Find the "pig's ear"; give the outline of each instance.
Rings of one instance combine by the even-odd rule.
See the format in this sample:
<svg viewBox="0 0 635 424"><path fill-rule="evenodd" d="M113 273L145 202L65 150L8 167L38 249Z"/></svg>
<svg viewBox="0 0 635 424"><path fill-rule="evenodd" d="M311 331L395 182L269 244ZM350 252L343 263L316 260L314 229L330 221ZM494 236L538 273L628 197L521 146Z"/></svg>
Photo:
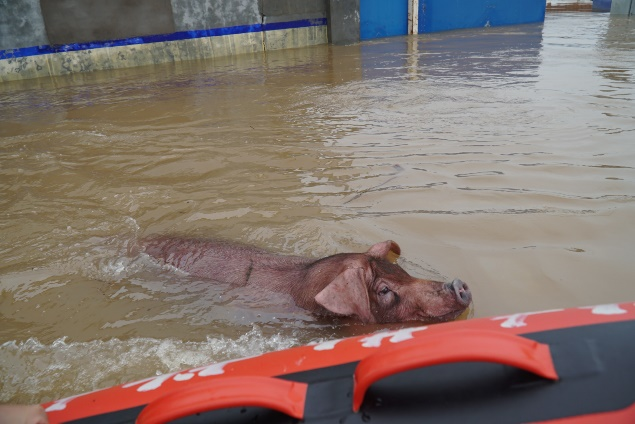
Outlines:
<svg viewBox="0 0 635 424"><path fill-rule="evenodd" d="M370 303L368 293L364 279L364 272L363 268L350 268L341 273L332 281L319 293L315 297L316 302L331 312L340 315L350 316L355 315L365 323L376 322L370 310Z"/></svg>
<svg viewBox="0 0 635 424"><path fill-rule="evenodd" d="M393 241L389 240L384 242L378 243L372 246L366 253L370 255L379 258L388 260L390 262L395 263L401 254L401 250L398 244Z"/></svg>

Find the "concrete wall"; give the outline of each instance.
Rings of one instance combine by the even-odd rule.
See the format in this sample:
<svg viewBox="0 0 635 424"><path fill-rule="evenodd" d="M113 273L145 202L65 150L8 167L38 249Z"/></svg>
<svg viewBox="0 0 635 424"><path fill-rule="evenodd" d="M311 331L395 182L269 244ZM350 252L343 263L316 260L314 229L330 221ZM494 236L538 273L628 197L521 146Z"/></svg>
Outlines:
<svg viewBox="0 0 635 424"><path fill-rule="evenodd" d="M327 0L72 0L0 0L0 80L5 81L155 64L184 60L194 60L327 43Z"/></svg>
<svg viewBox="0 0 635 424"><path fill-rule="evenodd" d="M635 0L612 0L611 8L610 11L612 15L624 15L629 16L635 14Z"/></svg>
<svg viewBox="0 0 635 424"><path fill-rule="evenodd" d="M49 44L57 45L89 42L97 40L109 40L122 39L139 36L171 33L175 31L170 0L110 0L106 1L98 0L40 0L40 4L48 38Z"/></svg>
<svg viewBox="0 0 635 424"><path fill-rule="evenodd" d="M328 39L330 43L339 44L348 44L360 41L360 2L365 0L329 0L327 11L328 15Z"/></svg>
<svg viewBox="0 0 635 424"><path fill-rule="evenodd" d="M11 49L48 44L46 33L39 0L0 0L0 50Z"/></svg>
<svg viewBox="0 0 635 424"><path fill-rule="evenodd" d="M215 0L171 0L172 12L174 17L175 27L176 31L183 31L207 29L229 27L251 25L256 24L261 22L261 17L258 2L249 0L235 0L231 1Z"/></svg>
<svg viewBox="0 0 635 424"><path fill-rule="evenodd" d="M261 0L261 5L260 12L263 17L263 24L271 23L293 21L303 19L315 19L326 18L327 14L328 0Z"/></svg>

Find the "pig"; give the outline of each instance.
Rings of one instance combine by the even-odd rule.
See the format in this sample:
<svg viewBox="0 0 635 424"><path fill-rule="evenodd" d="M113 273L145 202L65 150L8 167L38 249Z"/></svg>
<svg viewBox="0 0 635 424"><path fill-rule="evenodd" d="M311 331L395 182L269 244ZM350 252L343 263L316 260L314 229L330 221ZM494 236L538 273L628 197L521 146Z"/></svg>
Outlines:
<svg viewBox="0 0 635 424"><path fill-rule="evenodd" d="M255 247L213 240L159 236L146 239L143 244L145 253L165 264L171 265L194 276L238 286L260 287L289 295L297 306L318 315L331 315L352 317L366 324L375 323L395 323L413 321L428 323L444 322L457 318L471 304L472 296L467 284L458 279L446 283L415 278L411 276L395 262L402 252L398 244L390 240L374 244L366 253L341 253L319 259L273 254Z"/></svg>

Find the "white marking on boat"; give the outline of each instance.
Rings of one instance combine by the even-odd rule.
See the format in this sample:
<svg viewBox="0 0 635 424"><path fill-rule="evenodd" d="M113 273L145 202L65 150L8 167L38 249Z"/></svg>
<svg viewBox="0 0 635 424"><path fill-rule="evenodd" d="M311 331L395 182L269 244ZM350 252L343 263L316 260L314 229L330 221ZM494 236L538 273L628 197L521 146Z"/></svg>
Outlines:
<svg viewBox="0 0 635 424"><path fill-rule="evenodd" d="M623 309L617 304L606 304L602 305L598 305L590 307L583 307L579 309L591 309L591 314L602 315L614 315L627 313L627 310Z"/></svg>
<svg viewBox="0 0 635 424"><path fill-rule="evenodd" d="M362 347L371 348L380 347L382 342L384 338L389 338L389 342L394 343L398 343L413 338L413 332L425 330L429 327L422 327L410 328L393 331L384 332L375 334L361 339Z"/></svg>
<svg viewBox="0 0 635 424"><path fill-rule="evenodd" d="M525 321L529 316L534 315L555 312L559 312L564 310L562 309L556 309L552 310L542 311L537 312L521 313L490 318L493 320L504 320L500 325L501 327L506 328L517 328L526 326L527 324Z"/></svg>

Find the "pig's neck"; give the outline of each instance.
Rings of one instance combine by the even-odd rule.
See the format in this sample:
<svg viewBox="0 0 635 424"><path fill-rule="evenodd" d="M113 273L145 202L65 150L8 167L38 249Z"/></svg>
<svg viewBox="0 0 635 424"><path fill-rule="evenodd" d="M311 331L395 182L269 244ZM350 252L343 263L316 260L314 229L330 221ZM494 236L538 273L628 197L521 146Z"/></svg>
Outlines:
<svg viewBox="0 0 635 424"><path fill-rule="evenodd" d="M244 270L237 275L241 275L239 285L251 285L268 288L278 291L290 293L292 292L291 288L296 285L296 281L303 281L306 277L307 270L313 260L301 257L285 256L263 255L248 258L243 265Z"/></svg>
<svg viewBox="0 0 635 424"><path fill-rule="evenodd" d="M291 287L291 294L297 305L313 312L321 314L330 315L331 313L315 301L315 297L345 269L346 264L342 259L344 254L339 254L317 260L313 260L307 264L303 274Z"/></svg>
<svg viewBox="0 0 635 424"><path fill-rule="evenodd" d="M268 261L253 261L249 266L245 274L244 285L256 285L260 287L266 287L274 291L290 294L297 306L313 312L324 314L329 312L315 301L315 296L327 286L341 271L341 260L337 260L339 255L316 260L308 258L283 256L277 257L270 257Z"/></svg>

